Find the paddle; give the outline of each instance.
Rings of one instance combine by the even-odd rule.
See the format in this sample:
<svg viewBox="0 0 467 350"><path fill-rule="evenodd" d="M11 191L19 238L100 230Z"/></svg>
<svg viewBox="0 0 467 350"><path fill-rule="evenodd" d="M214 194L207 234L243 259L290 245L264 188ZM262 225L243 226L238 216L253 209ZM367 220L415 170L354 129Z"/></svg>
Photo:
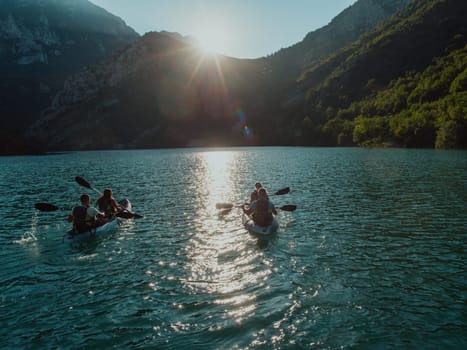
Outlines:
<svg viewBox="0 0 467 350"><path fill-rule="evenodd" d="M241 207L242 205L235 205L231 203L216 203L216 208L219 209L230 209L234 207ZM286 194L290 192L290 188L288 187L287 187L277 191L270 195L282 195Z"/></svg>
<svg viewBox="0 0 467 350"><path fill-rule="evenodd" d="M75 179L76 182L80 185L84 187L92 190L100 194L102 193L98 190L94 188L83 178L79 176L76 176Z"/></svg>
<svg viewBox="0 0 467 350"><path fill-rule="evenodd" d="M279 208L279 209L283 211L293 212L294 211L298 208L297 207L296 205L285 205Z"/></svg>
<svg viewBox="0 0 467 350"><path fill-rule="evenodd" d="M66 208L61 208L52 204L48 203L35 203L35 208L40 211L50 212L60 210L69 211L72 209ZM119 217L127 219L136 218L143 218L143 216L135 213L127 212L129 211L123 211L125 212L120 212L116 213L116 216Z"/></svg>
<svg viewBox="0 0 467 350"><path fill-rule="evenodd" d="M124 211L115 213L117 217L119 217L127 219L134 218L136 219L145 217L141 215L136 213L133 213L127 210ZM84 187L92 190L100 194L101 196L101 192L95 188L91 186L89 182L88 182L83 178L79 176L75 176L75 181L80 185Z"/></svg>
<svg viewBox="0 0 467 350"><path fill-rule="evenodd" d="M123 211L121 212L117 212L116 215L118 217L128 219L134 218L136 219L143 218L145 217L139 214L135 213L134 213L127 211Z"/></svg>
<svg viewBox="0 0 467 350"><path fill-rule="evenodd" d="M231 209L235 206L231 203L216 203L216 209ZM241 206L242 205L237 205L234 207L240 208Z"/></svg>
<svg viewBox="0 0 467 350"><path fill-rule="evenodd" d="M273 193L272 195L282 195L286 194L290 192L290 188L288 187L281 189Z"/></svg>
<svg viewBox="0 0 467 350"><path fill-rule="evenodd" d="M242 206L243 205L237 206L232 205L234 204L228 203L217 203L216 206L217 209L231 209L235 207L236 208L241 208ZM285 205L275 209L281 209L279 210L291 212L296 210L297 206L295 205L291 205Z"/></svg>
<svg viewBox="0 0 467 350"><path fill-rule="evenodd" d="M40 211L50 212L53 211L61 210L68 211L72 209L67 208L61 208L52 204L48 203L35 203L35 208ZM127 219L134 218L143 218L143 216L135 213L127 212L129 211L123 211L125 212L120 212L116 213L116 216L119 217Z"/></svg>
<svg viewBox="0 0 467 350"><path fill-rule="evenodd" d="M67 208L60 208L52 204L48 203L36 203L35 206L36 209L40 211L51 212L51 211L64 210L71 210Z"/></svg>

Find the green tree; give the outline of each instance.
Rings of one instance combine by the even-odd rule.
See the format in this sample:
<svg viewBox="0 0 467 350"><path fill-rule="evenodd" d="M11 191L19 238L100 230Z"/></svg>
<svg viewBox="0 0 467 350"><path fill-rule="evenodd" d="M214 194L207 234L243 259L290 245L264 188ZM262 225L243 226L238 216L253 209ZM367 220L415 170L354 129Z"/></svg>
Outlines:
<svg viewBox="0 0 467 350"><path fill-rule="evenodd" d="M452 82L450 88L450 93L454 93L458 92L467 91L467 68L465 68L463 72L458 75Z"/></svg>
<svg viewBox="0 0 467 350"><path fill-rule="evenodd" d="M310 117L309 116L305 116L305 117L302 122L302 127L303 129L307 129L309 130L313 128L313 123Z"/></svg>
<svg viewBox="0 0 467 350"><path fill-rule="evenodd" d="M353 127L353 122L348 120L344 120L338 117L337 117L330 120L323 126L322 131L331 142L333 144L340 146L349 146L353 145L352 137Z"/></svg>
<svg viewBox="0 0 467 350"><path fill-rule="evenodd" d="M439 129L438 129L436 137L435 148L440 149L450 149L458 147L458 133L459 127L454 120L448 120L443 122Z"/></svg>
<svg viewBox="0 0 467 350"><path fill-rule="evenodd" d="M354 123L353 136L353 141L357 144L362 146L366 146L381 145L383 142L388 140L389 132L389 125L387 117L377 117L367 118L360 116L355 119Z"/></svg>

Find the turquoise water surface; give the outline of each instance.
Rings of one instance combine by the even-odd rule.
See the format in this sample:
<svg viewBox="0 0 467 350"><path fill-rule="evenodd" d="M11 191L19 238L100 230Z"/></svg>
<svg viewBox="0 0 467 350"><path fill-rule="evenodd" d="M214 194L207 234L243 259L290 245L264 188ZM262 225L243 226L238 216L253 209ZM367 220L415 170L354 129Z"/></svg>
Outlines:
<svg viewBox="0 0 467 350"><path fill-rule="evenodd" d="M467 349L466 315L467 151L331 148L273 148L190 149L94 152L83 152L31 157L0 157L0 216L3 221L0 231L0 349L183 349ZM77 204L80 193L97 194L78 185L73 179L79 174L99 190L111 187L117 199L130 198L134 212L144 215L143 219L125 221L118 229L85 244L68 246L60 240L69 227L65 219L69 211L41 212L34 209L35 202L48 202L67 209ZM256 181L261 181L270 192L289 186L292 191L287 195L271 197L276 205L297 204L296 212L281 212L279 233L266 240L249 235L242 226L240 209L220 213L215 207L216 202L244 203Z"/></svg>

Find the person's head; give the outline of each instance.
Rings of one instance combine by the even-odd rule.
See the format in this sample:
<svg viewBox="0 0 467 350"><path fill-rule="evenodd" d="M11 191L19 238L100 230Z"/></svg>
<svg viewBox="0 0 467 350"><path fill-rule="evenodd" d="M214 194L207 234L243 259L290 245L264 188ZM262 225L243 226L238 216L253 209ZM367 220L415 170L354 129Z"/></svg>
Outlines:
<svg viewBox="0 0 467 350"><path fill-rule="evenodd" d="M267 192L265 188L260 188L258 191L258 195L259 199L267 199L268 197L268 196Z"/></svg>
<svg viewBox="0 0 467 350"><path fill-rule="evenodd" d="M110 198L112 198L112 190L110 188L106 188L103 193L103 197Z"/></svg>
<svg viewBox="0 0 467 350"><path fill-rule="evenodd" d="M255 185L256 190L259 190L262 186L263 185L259 182L256 182Z"/></svg>
<svg viewBox="0 0 467 350"><path fill-rule="evenodd" d="M80 196L80 200L83 205L89 205L91 198L89 194L83 194Z"/></svg>

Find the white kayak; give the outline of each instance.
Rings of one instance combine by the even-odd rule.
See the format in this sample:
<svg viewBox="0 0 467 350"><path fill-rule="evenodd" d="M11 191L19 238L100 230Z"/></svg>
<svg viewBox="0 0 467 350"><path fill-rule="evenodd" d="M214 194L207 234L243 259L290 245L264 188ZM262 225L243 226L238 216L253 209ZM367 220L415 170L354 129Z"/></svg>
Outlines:
<svg viewBox="0 0 467 350"><path fill-rule="evenodd" d="M94 237L96 237L113 230L125 219L120 217L116 217L101 226L99 226L91 229L91 230L81 233L76 233L72 230L68 231L63 237L63 243L67 243L69 244L77 242L81 242L89 240ZM118 203L124 208L122 212L131 212L131 204L128 199L124 199Z"/></svg>
<svg viewBox="0 0 467 350"><path fill-rule="evenodd" d="M256 224L252 218L244 213L242 217L242 221L244 226L248 231L249 233L264 236L273 235L278 230L279 224L279 223L276 216L275 215L271 224L267 226L260 226Z"/></svg>

